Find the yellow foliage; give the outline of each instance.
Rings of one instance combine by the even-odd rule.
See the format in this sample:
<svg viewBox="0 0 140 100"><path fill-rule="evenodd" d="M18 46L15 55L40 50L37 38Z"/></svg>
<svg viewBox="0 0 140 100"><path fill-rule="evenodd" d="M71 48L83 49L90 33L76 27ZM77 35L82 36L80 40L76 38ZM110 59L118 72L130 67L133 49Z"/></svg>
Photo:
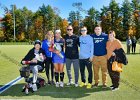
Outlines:
<svg viewBox="0 0 140 100"><path fill-rule="evenodd" d="M24 32L20 32L22 33L18 35L18 40L21 41L25 39L25 33Z"/></svg>
<svg viewBox="0 0 140 100"><path fill-rule="evenodd" d="M62 35L65 35L66 33L66 29L68 25L68 21L65 19L63 19L60 23L60 27Z"/></svg>
<svg viewBox="0 0 140 100"><path fill-rule="evenodd" d="M4 37L4 32L0 30L0 38Z"/></svg>

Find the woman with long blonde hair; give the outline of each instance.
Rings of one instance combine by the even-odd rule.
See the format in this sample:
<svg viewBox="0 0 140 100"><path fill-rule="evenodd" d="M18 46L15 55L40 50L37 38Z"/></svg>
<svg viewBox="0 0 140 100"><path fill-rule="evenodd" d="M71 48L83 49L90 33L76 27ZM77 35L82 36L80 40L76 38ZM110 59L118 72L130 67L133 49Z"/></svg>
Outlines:
<svg viewBox="0 0 140 100"><path fill-rule="evenodd" d="M54 67L52 61L52 51L49 50L49 49L52 44L54 40L54 35L52 31L48 31L46 35L45 36L45 40L43 40L42 44L42 48L45 52L46 56L45 65L46 75L48 80L48 84L50 84L54 85L55 84L54 81ZM51 67L51 81L50 78L49 71Z"/></svg>

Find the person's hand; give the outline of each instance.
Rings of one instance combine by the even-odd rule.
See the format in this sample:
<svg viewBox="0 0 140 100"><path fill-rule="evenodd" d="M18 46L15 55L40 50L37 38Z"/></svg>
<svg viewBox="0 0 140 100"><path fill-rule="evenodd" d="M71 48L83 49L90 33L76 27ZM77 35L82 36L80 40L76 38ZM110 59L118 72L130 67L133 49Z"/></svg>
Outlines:
<svg viewBox="0 0 140 100"><path fill-rule="evenodd" d="M32 60L31 61L31 62L36 63L38 62L36 61L38 60L34 59Z"/></svg>
<svg viewBox="0 0 140 100"><path fill-rule="evenodd" d="M54 51L54 49L51 45L51 47L49 47L49 51L52 52Z"/></svg>
<svg viewBox="0 0 140 100"><path fill-rule="evenodd" d="M56 54L60 54L60 51L56 50L55 51Z"/></svg>
<svg viewBox="0 0 140 100"><path fill-rule="evenodd" d="M93 61L93 57L90 57L89 60L91 63Z"/></svg>
<svg viewBox="0 0 140 100"><path fill-rule="evenodd" d="M113 56L117 55L113 52L112 55Z"/></svg>
<svg viewBox="0 0 140 100"><path fill-rule="evenodd" d="M22 61L22 64L25 64L25 61Z"/></svg>

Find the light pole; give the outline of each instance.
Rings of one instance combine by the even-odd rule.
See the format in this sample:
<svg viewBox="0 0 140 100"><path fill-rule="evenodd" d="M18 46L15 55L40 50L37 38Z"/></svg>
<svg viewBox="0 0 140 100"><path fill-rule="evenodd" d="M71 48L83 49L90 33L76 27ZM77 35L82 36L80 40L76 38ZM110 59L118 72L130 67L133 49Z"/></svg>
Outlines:
<svg viewBox="0 0 140 100"><path fill-rule="evenodd" d="M13 17L14 29L14 42L15 40L15 16L14 9L14 5L12 5L13 11Z"/></svg>

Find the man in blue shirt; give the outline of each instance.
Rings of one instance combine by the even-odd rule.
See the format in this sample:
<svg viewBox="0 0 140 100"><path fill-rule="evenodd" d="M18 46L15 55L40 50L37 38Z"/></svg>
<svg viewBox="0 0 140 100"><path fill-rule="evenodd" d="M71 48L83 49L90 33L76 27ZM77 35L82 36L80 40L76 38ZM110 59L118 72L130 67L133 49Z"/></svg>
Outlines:
<svg viewBox="0 0 140 100"><path fill-rule="evenodd" d="M87 35L87 29L86 27L82 27L81 30L81 35L79 39L80 45L79 59L80 65L81 79L82 81L80 85L78 86L82 87L86 85L85 70L85 66L87 67L88 73L88 81L87 88L91 88L92 86L92 65L93 51L93 45L94 47L93 42L93 38L89 35Z"/></svg>
<svg viewBox="0 0 140 100"><path fill-rule="evenodd" d="M107 87L106 83L107 77L107 58L106 56L107 52L106 48L106 44L108 40L108 35L104 33L102 33L102 29L101 26L96 26L94 30L95 32L95 34L90 35L93 37L94 45L94 52L93 63L94 67L93 65L94 74L94 78L95 82L94 87L97 87L99 83L99 70L101 67L102 77L103 88Z"/></svg>

